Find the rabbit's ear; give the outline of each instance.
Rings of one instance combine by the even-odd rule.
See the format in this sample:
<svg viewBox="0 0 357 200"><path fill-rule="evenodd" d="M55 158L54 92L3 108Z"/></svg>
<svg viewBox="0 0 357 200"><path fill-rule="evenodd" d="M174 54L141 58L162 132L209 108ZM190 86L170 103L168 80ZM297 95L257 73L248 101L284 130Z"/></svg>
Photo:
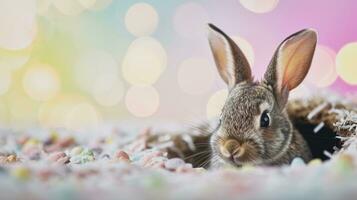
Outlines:
<svg viewBox="0 0 357 200"><path fill-rule="evenodd" d="M287 102L288 92L298 86L302 82L306 75L310 67L316 45L317 39L317 34L314 30L308 29L304 29L292 35L287 38L281 43L276 51L264 76L265 82L273 87L276 93L285 104L286 100Z"/></svg>
<svg viewBox="0 0 357 200"><path fill-rule="evenodd" d="M251 70L248 62L246 58L239 47L235 43L234 41L223 32L215 26L209 23L209 31L208 36L209 42L215 61L217 67L220 75L224 81L228 84L229 88L231 88L236 84L245 81L251 81L252 79L251 74Z"/></svg>

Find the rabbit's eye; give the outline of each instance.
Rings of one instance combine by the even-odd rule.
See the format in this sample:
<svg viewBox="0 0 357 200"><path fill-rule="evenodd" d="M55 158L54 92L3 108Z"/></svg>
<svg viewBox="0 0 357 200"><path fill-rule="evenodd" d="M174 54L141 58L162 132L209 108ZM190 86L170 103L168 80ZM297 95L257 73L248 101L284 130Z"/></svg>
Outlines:
<svg viewBox="0 0 357 200"><path fill-rule="evenodd" d="M270 118L268 114L268 111L264 111L261 116L260 121L260 127L265 128L269 126L270 124Z"/></svg>

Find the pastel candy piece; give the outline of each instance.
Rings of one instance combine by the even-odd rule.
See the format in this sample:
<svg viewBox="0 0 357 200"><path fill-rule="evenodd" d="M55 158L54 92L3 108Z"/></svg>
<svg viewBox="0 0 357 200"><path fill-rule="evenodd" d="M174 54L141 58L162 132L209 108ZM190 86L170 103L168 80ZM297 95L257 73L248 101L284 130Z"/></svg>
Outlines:
<svg viewBox="0 0 357 200"><path fill-rule="evenodd" d="M335 165L336 170L342 173L346 173L350 172L353 168L354 164L353 163L353 157L351 155L345 154L341 154L336 161L337 161Z"/></svg>
<svg viewBox="0 0 357 200"><path fill-rule="evenodd" d="M56 163L60 164L64 164L68 163L69 159L70 161L69 157L65 156L66 157L59 158Z"/></svg>
<svg viewBox="0 0 357 200"><path fill-rule="evenodd" d="M81 153L80 155L87 156L94 156L94 155L93 151L92 151L88 149L84 149Z"/></svg>
<svg viewBox="0 0 357 200"><path fill-rule="evenodd" d="M37 139L31 138L32 139L28 139L25 144L26 145L34 145L39 144L39 141Z"/></svg>
<svg viewBox="0 0 357 200"><path fill-rule="evenodd" d="M48 158L49 161L54 162L55 162L61 158L65 157L67 155L63 152L55 152L51 154L50 154Z"/></svg>
<svg viewBox="0 0 357 200"><path fill-rule="evenodd" d="M83 150L84 149L80 146L79 146L72 148L72 149L70 153L71 156L79 155Z"/></svg>
<svg viewBox="0 0 357 200"><path fill-rule="evenodd" d="M7 162L7 156L0 156L0 164L6 164Z"/></svg>
<svg viewBox="0 0 357 200"><path fill-rule="evenodd" d="M321 159L315 159L311 160L308 164L310 166L317 166L322 164L322 163Z"/></svg>
<svg viewBox="0 0 357 200"><path fill-rule="evenodd" d="M204 172L207 170L201 167L199 168L194 168L196 172L201 172L199 173Z"/></svg>
<svg viewBox="0 0 357 200"><path fill-rule="evenodd" d="M53 131L52 133L51 131L50 138L53 142L54 141L58 140L59 136L59 134L57 132Z"/></svg>
<svg viewBox="0 0 357 200"><path fill-rule="evenodd" d="M20 145L24 145L29 139L29 137L24 135L20 137L17 141L18 144Z"/></svg>
<svg viewBox="0 0 357 200"><path fill-rule="evenodd" d="M59 139L57 144L62 148L68 147L74 144L75 142L74 138L72 137L64 137L66 138Z"/></svg>
<svg viewBox="0 0 357 200"><path fill-rule="evenodd" d="M82 161L81 162L81 157L79 156L72 156L70 159L70 163L76 164L80 164Z"/></svg>
<svg viewBox="0 0 357 200"><path fill-rule="evenodd" d="M170 170L174 170L179 167L185 165L185 163L182 159L178 158L174 158L167 160L165 163L165 168Z"/></svg>
<svg viewBox="0 0 357 200"><path fill-rule="evenodd" d="M28 169L24 167L18 167L14 169L11 172L12 175L17 178L21 180L28 180L30 177L30 173L29 169Z"/></svg>
<svg viewBox="0 0 357 200"><path fill-rule="evenodd" d="M100 155L103 151L104 150L100 147L93 147L95 148L91 148L91 151L96 155Z"/></svg>
<svg viewBox="0 0 357 200"><path fill-rule="evenodd" d="M33 139L28 139L24 145L22 147L22 151L25 152L29 149L34 147L38 145L39 143L39 141L35 139L31 138Z"/></svg>
<svg viewBox="0 0 357 200"><path fill-rule="evenodd" d="M43 170L39 170L39 172L37 174L40 179L45 181L49 179L50 177L54 175L54 174L51 170L47 169L41 169Z"/></svg>
<svg viewBox="0 0 357 200"><path fill-rule="evenodd" d="M120 150L119 150L115 153L115 157L116 159L125 160L130 160L130 158L128 154L124 151Z"/></svg>
<svg viewBox="0 0 357 200"><path fill-rule="evenodd" d="M300 167L305 166L305 163L303 159L299 157L297 157L293 159L291 163L291 167Z"/></svg>
<svg viewBox="0 0 357 200"><path fill-rule="evenodd" d="M12 163L17 161L17 159L16 155L9 155L6 160L7 160L8 163Z"/></svg>

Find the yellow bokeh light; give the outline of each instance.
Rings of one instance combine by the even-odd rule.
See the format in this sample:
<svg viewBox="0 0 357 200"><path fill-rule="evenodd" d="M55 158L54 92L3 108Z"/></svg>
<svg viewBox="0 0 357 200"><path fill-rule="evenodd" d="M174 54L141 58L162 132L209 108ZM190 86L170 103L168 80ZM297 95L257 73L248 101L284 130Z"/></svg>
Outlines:
<svg viewBox="0 0 357 200"><path fill-rule="evenodd" d="M11 72L7 70L5 70L1 68L0 69L0 95L2 95L6 93L9 89L11 83L12 77Z"/></svg>
<svg viewBox="0 0 357 200"><path fill-rule="evenodd" d="M25 94L13 90L7 94L8 99L11 99L11 101L8 101L8 105L11 123L16 127L24 125L24 126L33 124L36 120L37 112L37 104L28 97L24 95Z"/></svg>
<svg viewBox="0 0 357 200"><path fill-rule="evenodd" d="M316 48L315 52L310 69L307 75L306 80L310 83L318 87L326 87L330 85L336 80L337 76L335 64L335 54L333 50L325 46L319 45Z"/></svg>
<svg viewBox="0 0 357 200"><path fill-rule="evenodd" d="M37 32L36 11L36 0L26 0L28 1L19 0L3 1L0 1L0 48L3 48L11 50L16 50L23 49L27 47L31 44L35 37Z"/></svg>
<svg viewBox="0 0 357 200"><path fill-rule="evenodd" d="M248 10L255 13L266 13L272 11L277 5L279 1L280 0L244 0L240 0L241 5Z"/></svg>
<svg viewBox="0 0 357 200"><path fill-rule="evenodd" d="M101 118L99 114L96 110L94 106L88 103L84 102L76 105L69 111L66 117L66 128L72 130L80 131L86 129L93 129L97 128L99 123L101 120Z"/></svg>
<svg viewBox="0 0 357 200"><path fill-rule="evenodd" d="M84 97L77 95L71 95L67 94L65 95L60 95L56 97L56 98L46 102L40 107L38 115L38 120L43 127L50 128L56 128L60 127L62 128L66 126L67 118L68 115L71 110L77 105L86 102L86 100Z"/></svg>
<svg viewBox="0 0 357 200"><path fill-rule="evenodd" d="M155 8L150 5L151 4L143 3L137 3L132 6L129 9L126 14L125 19L125 23L127 30L131 33L136 36L146 36L152 34L155 30L158 24L159 18L158 14L155 9Z"/></svg>
<svg viewBox="0 0 357 200"><path fill-rule="evenodd" d="M224 89L216 91L210 98L209 98L206 109L206 114L208 119L216 117L219 117L220 114L225 102L228 95L228 91L227 89Z"/></svg>
<svg viewBox="0 0 357 200"><path fill-rule="evenodd" d="M96 50L89 50L82 53L79 58L76 62L74 66L74 76L76 82L81 89L88 92L91 92L93 88L93 82L99 75L104 74L109 74L118 75L119 67L116 61L113 56L104 51Z"/></svg>
<svg viewBox="0 0 357 200"><path fill-rule="evenodd" d="M165 69L167 62L167 57L165 49L162 46L156 39L149 37L141 37L132 42L128 49L123 61L122 66L122 70L124 79L128 82L134 85L147 85L155 83Z"/></svg>
<svg viewBox="0 0 357 200"><path fill-rule="evenodd" d="M19 69L20 68L27 63L30 57L31 52L31 48L27 48L25 49L16 51L12 51L3 49L0 49L0 69L15 70Z"/></svg>
<svg viewBox="0 0 357 200"><path fill-rule="evenodd" d="M57 9L57 10L61 12L62 14L67 15L73 16L81 14L84 10L84 8L80 3L79 1L75 0L53 0L53 4Z"/></svg>
<svg viewBox="0 0 357 200"><path fill-rule="evenodd" d="M51 5L53 0L37 0L37 13L40 15L45 15L47 14L49 9Z"/></svg>
<svg viewBox="0 0 357 200"><path fill-rule="evenodd" d="M357 83L357 42L353 42L355 43L351 43L347 44L341 48L336 57L336 63L337 67L336 69L338 74L343 80L352 85L356 85Z"/></svg>
<svg viewBox="0 0 357 200"><path fill-rule="evenodd" d="M77 0L82 6L83 7L87 9L95 5L96 1L97 0Z"/></svg>
<svg viewBox="0 0 357 200"><path fill-rule="evenodd" d="M245 39L239 36L233 36L232 38L233 40L239 47L243 52L247 59L250 65L253 66L254 64L254 60L255 56L254 54L254 50L251 44Z"/></svg>
<svg viewBox="0 0 357 200"><path fill-rule="evenodd" d="M46 101L56 96L60 89L60 82L59 77L56 71L51 66L43 64L35 64L37 65L30 66L30 67L26 72L23 79L23 86L25 90L25 91L29 96L35 100L42 101Z"/></svg>
<svg viewBox="0 0 357 200"><path fill-rule="evenodd" d="M96 11L104 9L112 3L112 0L95 0L95 3L93 4L89 7L87 8L90 10L94 10Z"/></svg>
<svg viewBox="0 0 357 200"><path fill-rule="evenodd" d="M185 92L193 95L202 94L208 91L212 86L214 79L214 67L209 64L207 60L199 58L190 58L185 60L180 64L177 77L178 79L178 83L181 89Z"/></svg>
<svg viewBox="0 0 357 200"><path fill-rule="evenodd" d="M124 88L123 83L119 80L117 76L112 74L103 74L98 77L94 82L94 84L92 94L97 103L103 106L114 106L120 102L124 94Z"/></svg>
<svg viewBox="0 0 357 200"><path fill-rule="evenodd" d="M156 112L158 108L160 103L159 100L159 95L156 89L150 86L132 86L127 92L125 99L125 102L128 109L134 116L141 117L147 117L152 115Z"/></svg>
<svg viewBox="0 0 357 200"><path fill-rule="evenodd" d="M2 125L2 127L8 124L9 122L9 112L8 107L5 103L5 102L0 99L0 128Z"/></svg>

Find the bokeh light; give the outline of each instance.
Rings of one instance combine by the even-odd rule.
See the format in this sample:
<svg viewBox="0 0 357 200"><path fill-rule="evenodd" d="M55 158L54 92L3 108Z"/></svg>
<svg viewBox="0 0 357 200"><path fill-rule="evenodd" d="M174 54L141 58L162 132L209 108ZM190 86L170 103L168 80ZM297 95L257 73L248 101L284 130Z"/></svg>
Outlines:
<svg viewBox="0 0 357 200"><path fill-rule="evenodd" d="M12 77L11 74L11 72L7 70L5 70L2 68L0 68L0 95L1 95L5 94L8 90L10 86Z"/></svg>
<svg viewBox="0 0 357 200"><path fill-rule="evenodd" d="M23 79L23 86L25 91L29 96L35 100L42 101L46 101L56 96L60 89L60 82L59 77L56 71L51 66L44 64L36 64L34 65L29 67L29 68L26 72Z"/></svg>
<svg viewBox="0 0 357 200"><path fill-rule="evenodd" d="M84 8L78 0L53 0L53 4L57 9L59 11L63 14L66 15L71 15L69 16L77 15L81 14L84 10ZM84 1L86 0L82 0Z"/></svg>
<svg viewBox="0 0 357 200"><path fill-rule="evenodd" d="M95 5L96 1L97 0L77 0L81 5L83 7L87 9Z"/></svg>
<svg viewBox="0 0 357 200"><path fill-rule="evenodd" d="M14 51L10 50L0 49L0 68L2 69L13 70L17 70L27 63L30 58L31 50L31 48L26 48L26 49Z"/></svg>
<svg viewBox="0 0 357 200"><path fill-rule="evenodd" d="M17 127L30 124L36 122L37 116L37 107L36 103L27 96L21 92L17 91L10 91L7 95L7 97L12 100L11 101L7 101L9 109L9 115L10 113L9 119L11 123Z"/></svg>
<svg viewBox="0 0 357 200"><path fill-rule="evenodd" d="M243 52L247 59L251 67L255 66L254 65L254 58L255 58L253 46L245 39L239 36L232 36L233 41L236 43Z"/></svg>
<svg viewBox="0 0 357 200"><path fill-rule="evenodd" d="M96 127L101 120L100 114L95 108L85 97L75 94L62 94L53 99L42 104L39 110L38 115L38 120L42 127L55 128L60 127L64 127L76 130L86 127Z"/></svg>
<svg viewBox="0 0 357 200"><path fill-rule="evenodd" d="M209 99L207 103L206 110L206 114L208 119L214 118L215 117L219 117L219 115L220 115L225 102L228 95L228 90L226 89L223 89L216 91Z"/></svg>
<svg viewBox="0 0 357 200"><path fill-rule="evenodd" d="M208 61L204 59L198 58L188 58L181 63L178 70L177 75L178 83L181 89L185 92L189 94L195 95L202 94L206 92L211 88L214 81L214 72L213 71L214 67L210 65Z"/></svg>
<svg viewBox="0 0 357 200"><path fill-rule="evenodd" d="M112 0L95 0L95 2L89 7L88 8L89 10L93 10L98 11L104 9L109 6L112 2Z"/></svg>
<svg viewBox="0 0 357 200"><path fill-rule="evenodd" d="M337 76L335 63L335 59L336 55L333 50L327 47L322 45L318 45L316 48L312 63L309 71L306 78L307 81L317 87L326 87L330 85L336 80Z"/></svg>
<svg viewBox="0 0 357 200"><path fill-rule="evenodd" d="M241 5L248 10L255 13L266 13L272 11L278 4L279 0L240 0Z"/></svg>
<svg viewBox="0 0 357 200"><path fill-rule="evenodd" d="M37 0L37 13L40 15L45 15L47 14L49 9L52 4L52 1L54 0Z"/></svg>
<svg viewBox="0 0 357 200"><path fill-rule="evenodd" d="M155 9L155 8L150 5L151 4L143 3L136 3L130 7L125 16L125 23L127 30L131 33L136 36L146 36L152 34L155 30L158 24L159 18L158 14Z"/></svg>
<svg viewBox="0 0 357 200"><path fill-rule="evenodd" d="M119 75L119 67L116 61L113 56L108 53L104 51L98 50L87 50L82 53L79 57L74 66L74 77L76 82L80 89L85 90L83 91L91 92L93 88L94 82L99 75L104 74L108 74Z"/></svg>
<svg viewBox="0 0 357 200"><path fill-rule="evenodd" d="M308 26L316 29L320 36L310 70L304 82L290 93L289 98L305 98L310 96L318 89L340 94L346 99L355 101L357 81L357 43L356 39L357 29L353 29L353 20L357 15L354 11L357 2L350 2L343 6L339 6L333 1L317 1L301 0L298 4L274 0L191 1L187 0L158 2L154 1L72 0L0 0L0 129L4 123L17 129L22 124L39 123L46 127L68 127L72 129L78 129L89 122L100 123L102 119L113 121L130 118L143 117L150 117L150 121L165 119L172 121L215 117L219 114L226 95L225 84L218 75L207 39L207 23L213 23L232 38L242 50L251 66L254 77L261 78L276 46L283 38L294 32L307 27L301 24L302 16ZM81 111L89 116L80 122ZM316 19L316 10L320 10ZM324 23L328 22L345 22L343 23Z"/></svg>
<svg viewBox="0 0 357 200"><path fill-rule="evenodd" d="M150 86L132 86L127 92L125 99L125 103L128 109L134 116L139 117L148 117L154 114L157 110L160 104L159 95L156 89Z"/></svg>
<svg viewBox="0 0 357 200"><path fill-rule="evenodd" d="M201 37L203 38L205 37L206 29L207 29L206 25L209 21L209 16L207 12L204 7L203 7L199 4L194 2L190 2L181 5L177 8L175 14L174 13L173 23L175 31L184 37L189 38Z"/></svg>
<svg viewBox="0 0 357 200"><path fill-rule="evenodd" d="M357 83L357 42L353 42L355 43L351 43L347 44L341 48L336 57L337 72L338 74L343 80L352 85L356 85Z"/></svg>
<svg viewBox="0 0 357 200"><path fill-rule="evenodd" d="M140 37L132 42L129 47L123 61L122 66L122 73L125 80L130 83L134 85L149 85L155 83L162 73L166 67L167 61L167 57L166 52L162 45L155 39L151 37Z"/></svg>
<svg viewBox="0 0 357 200"><path fill-rule="evenodd" d="M101 74L94 82L93 90L92 92L93 96L97 103L103 106L113 106L119 103L121 100L124 94L124 88L123 84L115 74Z"/></svg>
<svg viewBox="0 0 357 200"><path fill-rule="evenodd" d="M0 99L0 126L4 126L8 124L9 122L9 114L8 107L5 103L5 102Z"/></svg>
<svg viewBox="0 0 357 200"><path fill-rule="evenodd" d="M66 123L66 117L72 108L80 103L85 102L85 100L83 97L76 95L60 95L57 97L49 101L44 103L40 108L38 114L38 119L41 125L41 126L46 127L54 128L59 127L65 127Z"/></svg>
<svg viewBox="0 0 357 200"><path fill-rule="evenodd" d="M35 37L37 32L36 9L36 0L25 0L27 1L19 0L10 0L12 1L1 0L0 3L0 48L8 49L13 50L17 50L22 49L27 47L31 44Z"/></svg>
<svg viewBox="0 0 357 200"><path fill-rule="evenodd" d="M97 128L99 123L101 120L101 118L95 107L89 103L84 102L76 105L68 112L66 118L65 127L71 130L82 131L80 130Z"/></svg>

